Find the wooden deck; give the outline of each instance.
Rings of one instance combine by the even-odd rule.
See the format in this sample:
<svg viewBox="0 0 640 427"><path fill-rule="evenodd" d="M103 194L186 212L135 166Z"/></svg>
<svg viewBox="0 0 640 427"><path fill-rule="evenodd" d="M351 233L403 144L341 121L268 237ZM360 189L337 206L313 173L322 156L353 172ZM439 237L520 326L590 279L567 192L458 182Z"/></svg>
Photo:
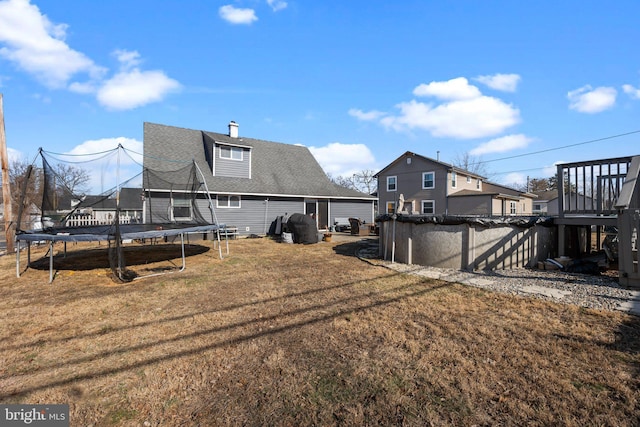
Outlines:
<svg viewBox="0 0 640 427"><path fill-rule="evenodd" d="M618 231L619 274L621 286L640 287L640 275L638 267L638 230L640 230L640 186L638 180L640 173L640 156L634 156L561 164L557 166L557 179L559 191L558 203L559 214L555 221L558 226L559 256L566 255L566 240L567 227L585 227L596 229L596 240L599 244L602 227L615 227ZM591 236L590 229L587 234Z"/></svg>

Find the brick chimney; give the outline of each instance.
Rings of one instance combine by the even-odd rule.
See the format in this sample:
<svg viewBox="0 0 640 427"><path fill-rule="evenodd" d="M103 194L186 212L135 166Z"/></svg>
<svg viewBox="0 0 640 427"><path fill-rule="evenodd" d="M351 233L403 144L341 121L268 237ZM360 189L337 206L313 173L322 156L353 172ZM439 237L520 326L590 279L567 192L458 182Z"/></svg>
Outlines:
<svg viewBox="0 0 640 427"><path fill-rule="evenodd" d="M228 126L229 128L229 136L232 138L238 138L238 130L239 126L235 121L231 121Z"/></svg>

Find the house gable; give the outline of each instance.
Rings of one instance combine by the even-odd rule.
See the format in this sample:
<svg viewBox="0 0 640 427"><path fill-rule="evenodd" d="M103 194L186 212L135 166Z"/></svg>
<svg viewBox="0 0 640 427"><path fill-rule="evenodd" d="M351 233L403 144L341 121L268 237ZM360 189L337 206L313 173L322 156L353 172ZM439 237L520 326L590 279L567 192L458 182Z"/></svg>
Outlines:
<svg viewBox="0 0 640 427"><path fill-rule="evenodd" d="M406 152L377 173L380 213L387 213L390 206L395 207L402 196L403 206L397 210L413 214L422 214L422 205L435 206L435 209L427 209L429 214L434 210L436 215L530 215L532 211L532 201L536 196L530 193L522 192L502 185L489 182L479 175L443 162L409 152ZM395 187L392 191L387 185L388 177L395 177Z"/></svg>
<svg viewBox="0 0 640 427"><path fill-rule="evenodd" d="M422 213L424 205L435 206L435 214L444 214L448 211L447 197L455 192L466 191L482 192L482 185L477 184L482 181L483 177L453 166L449 164L410 152L405 153L375 175L378 179L379 210L386 213L390 204L396 203L401 193L404 198L404 206L400 207L400 211L417 214ZM388 186L389 177L394 179L395 188ZM452 179L456 179L453 187Z"/></svg>

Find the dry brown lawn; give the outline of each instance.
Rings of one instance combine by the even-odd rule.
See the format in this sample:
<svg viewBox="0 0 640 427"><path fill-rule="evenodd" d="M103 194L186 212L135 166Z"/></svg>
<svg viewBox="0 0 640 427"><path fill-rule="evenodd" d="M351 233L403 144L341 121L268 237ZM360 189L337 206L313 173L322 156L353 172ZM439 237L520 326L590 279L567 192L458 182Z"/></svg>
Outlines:
<svg viewBox="0 0 640 427"><path fill-rule="evenodd" d="M171 426L442 425L594 425L633 426L640 417L640 319L622 313L604 312L493 293L474 288L396 273L353 256L355 243L323 243L309 246L280 244L268 239L233 240L230 255L220 261L210 242L190 245L186 271L117 284L110 279L105 247L70 245L66 261L55 259L60 268L52 285L48 283L48 267L32 268L16 279L14 257L0 257L0 403L69 403L72 426L151 425ZM168 270L180 264L178 245L133 248L129 255L139 275ZM33 260L44 254L43 249L33 250Z"/></svg>

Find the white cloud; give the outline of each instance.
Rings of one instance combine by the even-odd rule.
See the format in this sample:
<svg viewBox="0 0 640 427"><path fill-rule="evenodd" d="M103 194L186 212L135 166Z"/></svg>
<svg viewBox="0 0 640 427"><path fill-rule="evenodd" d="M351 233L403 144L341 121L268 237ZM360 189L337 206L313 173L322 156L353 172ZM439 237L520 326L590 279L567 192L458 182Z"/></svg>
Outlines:
<svg viewBox="0 0 640 427"><path fill-rule="evenodd" d="M224 5L219 8L219 16L226 21L232 24L250 24L258 20L253 9L245 8L237 8L232 5Z"/></svg>
<svg viewBox="0 0 640 427"><path fill-rule="evenodd" d="M386 127L399 131L418 129L428 130L434 137L450 137L462 139L469 139L493 136L520 122L519 110L508 104L496 98L484 96L471 99L454 101L435 106L419 102L414 100L402 103L397 106L400 110L401 114L397 116L389 116L382 118L380 122Z"/></svg>
<svg viewBox="0 0 640 427"><path fill-rule="evenodd" d="M377 120L385 115L385 113L378 111L374 110L367 112L365 112L359 109L351 108L348 112L348 114L360 120L365 121L370 121Z"/></svg>
<svg viewBox="0 0 640 427"><path fill-rule="evenodd" d="M613 87L600 87L593 89L590 85L586 85L573 91L568 92L567 97L570 102L569 108L579 112L592 114L604 111L613 107L615 103L617 92Z"/></svg>
<svg viewBox="0 0 640 427"><path fill-rule="evenodd" d="M133 68L138 66L141 62L140 55L137 51L130 51L121 49L117 49L111 54L116 57L120 64L122 70L129 70Z"/></svg>
<svg viewBox="0 0 640 427"><path fill-rule="evenodd" d="M151 103L161 101L167 94L178 91L181 87L180 83L170 78L162 70L142 71L137 67L141 62L138 51L115 50L113 54L121 64L120 72L110 79L103 82L97 89L97 99L101 105L113 110L124 110L136 108ZM71 88L75 90L82 90L83 87ZM91 90L91 86L87 86L86 90Z"/></svg>
<svg viewBox="0 0 640 427"><path fill-rule="evenodd" d="M31 74L43 84L50 88L63 88L73 76L79 73L86 73L92 78L97 78L103 74L105 70L83 54L70 48L65 41L67 24L53 24L46 16L42 14L37 6L30 4L29 0L9 0L0 2L0 40L5 46L0 49L0 55L14 63L21 69Z"/></svg>
<svg viewBox="0 0 640 427"><path fill-rule="evenodd" d="M525 186L527 183L527 176L521 173L514 172L506 175L501 181L504 185L512 187L515 186Z"/></svg>
<svg viewBox="0 0 640 427"><path fill-rule="evenodd" d="M0 49L0 56L12 61L20 68L31 74L48 88L55 89L66 88L72 92L83 94L96 94L98 102L108 108L116 110L130 109L162 100L167 94L180 88L180 84L167 76L162 70L142 71L137 67L141 62L140 54L136 51L116 50L114 54L120 63L120 71L110 79L104 80L108 69L98 66L83 54L70 48L65 41L67 24L54 24L34 5L30 4L29 0L8 0L0 2L0 42L6 46ZM78 74L84 74L87 78L85 82L71 81Z"/></svg>
<svg viewBox="0 0 640 427"><path fill-rule="evenodd" d="M542 170L542 175L545 177L549 177L557 175L557 165L559 164L566 163L569 161L563 160L559 160L555 162L550 166L545 166Z"/></svg>
<svg viewBox="0 0 640 427"><path fill-rule="evenodd" d="M81 159L86 161L98 159L103 156L100 154L96 155L95 153L100 153L111 150L115 150L120 145L126 149L132 151L130 153L135 161L142 163L142 156L133 153L133 152L142 153L143 147L143 143L142 142L132 138L122 137L117 137L113 138L106 138L95 140L88 140L76 146L66 154L77 156L87 156L87 158ZM123 159L124 164L131 163L131 159Z"/></svg>
<svg viewBox="0 0 640 427"><path fill-rule="evenodd" d="M469 84L467 79L463 77L459 77L451 80L440 82L434 81L428 84L421 84L412 91L415 96L430 96L445 100L460 100L476 98L481 96L480 90L475 86Z"/></svg>
<svg viewBox="0 0 640 427"><path fill-rule="evenodd" d="M72 92L82 94L94 94L97 90L96 82L86 82L82 83L74 82L69 85L68 89Z"/></svg>
<svg viewBox="0 0 640 427"><path fill-rule="evenodd" d="M19 151L15 149L8 147L7 148L7 158L10 164L14 162L22 161L24 158L23 154Z"/></svg>
<svg viewBox="0 0 640 427"><path fill-rule="evenodd" d="M515 92L518 84L521 78L518 74L501 74L497 73L499 74L491 75L479 76L474 79L493 89L501 91L510 92Z"/></svg>
<svg viewBox="0 0 640 427"><path fill-rule="evenodd" d="M117 74L112 78L108 80L98 89L97 98L100 104L112 110L124 110L136 108L151 103L160 101L169 93L179 90L181 86L177 81L170 78L163 72L158 70L154 71L141 71L137 68L129 71L124 71Z"/></svg>
<svg viewBox="0 0 640 427"><path fill-rule="evenodd" d="M288 5L286 1L280 0L267 0L268 5L271 7L274 12L276 12L285 9Z"/></svg>
<svg viewBox="0 0 640 427"><path fill-rule="evenodd" d="M626 84L621 87L623 87L623 91L627 94L633 99L640 99L640 88L636 88L631 85L627 84Z"/></svg>
<svg viewBox="0 0 640 427"><path fill-rule="evenodd" d="M483 95L477 87L470 84L466 78L460 77L445 81L433 81L428 84L420 84L412 91L415 96L427 96L436 98L442 102L424 102L413 100L402 102L395 106L400 110L397 115L387 114L374 110L367 112L354 108L348 111L350 115L361 120L377 121L386 128L401 132L409 132L417 129L427 131L436 137L449 137L463 139L481 138L499 134L520 122L520 111L512 105L506 103L498 98Z"/></svg>
<svg viewBox="0 0 640 427"><path fill-rule="evenodd" d="M505 152L513 150L527 147L529 143L533 141L533 139L522 134L514 134L493 139L480 145L468 153L474 156L480 156L485 154Z"/></svg>
<svg viewBox="0 0 640 427"><path fill-rule="evenodd" d="M97 194L116 187L116 185L123 185L128 187L141 185L139 174L143 168L138 165L142 164L143 143L135 139L122 137L87 140L66 153L71 156L59 155L60 159L74 162L74 166L82 168L88 171L90 175L89 185L91 189L90 193ZM115 150L120 144L126 150L126 154ZM112 150L111 156L103 153Z"/></svg>
<svg viewBox="0 0 640 427"><path fill-rule="evenodd" d="M375 169L375 158L367 146L363 144L346 144L335 142L322 147L309 147L309 149L323 169L327 173L334 177L339 176L350 177L355 173L360 172L366 169Z"/></svg>

